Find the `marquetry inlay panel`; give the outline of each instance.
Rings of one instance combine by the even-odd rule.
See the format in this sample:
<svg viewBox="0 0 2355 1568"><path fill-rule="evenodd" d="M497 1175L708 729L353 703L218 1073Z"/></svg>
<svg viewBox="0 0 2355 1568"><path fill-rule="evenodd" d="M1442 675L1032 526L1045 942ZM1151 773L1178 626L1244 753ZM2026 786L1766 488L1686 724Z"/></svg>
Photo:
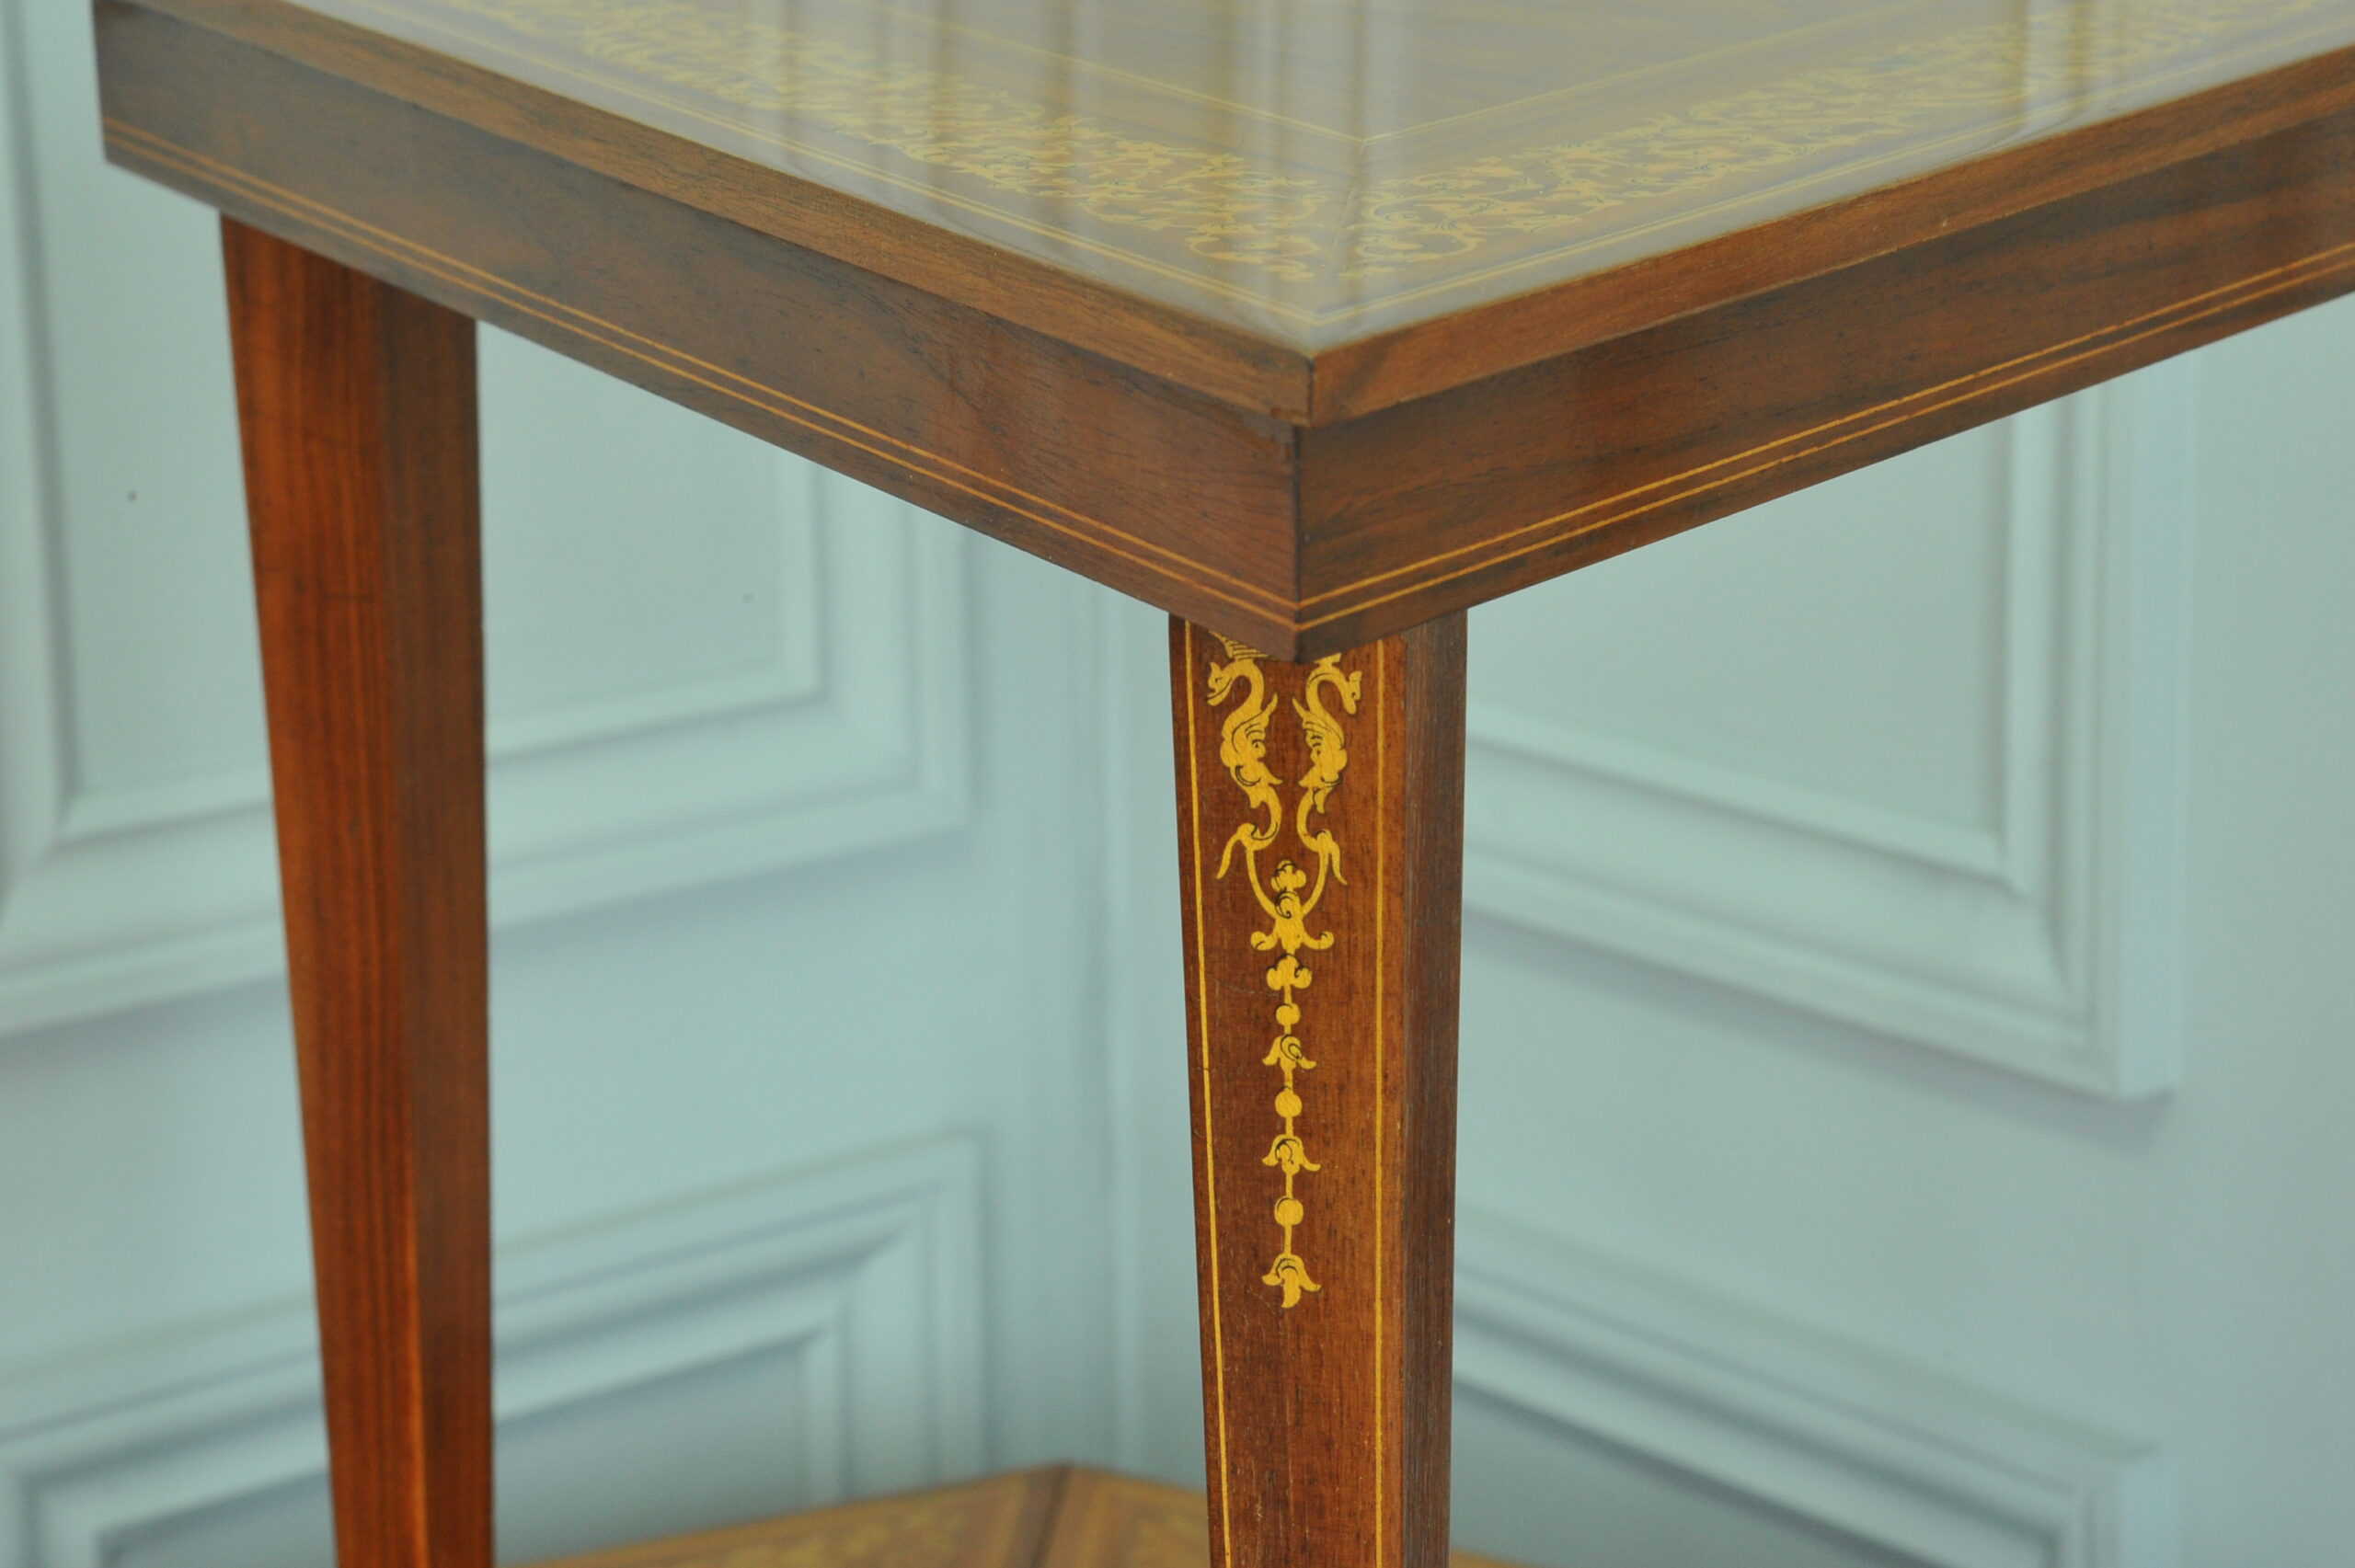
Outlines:
<svg viewBox="0 0 2355 1568"><path fill-rule="evenodd" d="M912 1495L829 1508L727 1529L654 1542L546 1563L541 1568L990 1568L1030 1562L1041 1538L1039 1531L1060 1482L1059 1472L1035 1470Z"/></svg>
<svg viewBox="0 0 2355 1568"><path fill-rule="evenodd" d="M859 1504L546 1563L539 1568L1208 1568L1210 1550L1203 1494L1107 1472L1074 1467L1023 1471L936 1491ZM1507 1568L1494 1561L1457 1553L1452 1568Z"/></svg>
<svg viewBox="0 0 2355 1568"><path fill-rule="evenodd" d="M1233 4L1182 8L1050 0L918 0L879 7L835 0L316 0L314 7L1057 263L1114 273L1125 286L1315 347L1526 290L1827 201L2355 38L2348 0L2076 0L2025 6L1999 0L1675 0L1637 7L1324 0L1272 10Z"/></svg>

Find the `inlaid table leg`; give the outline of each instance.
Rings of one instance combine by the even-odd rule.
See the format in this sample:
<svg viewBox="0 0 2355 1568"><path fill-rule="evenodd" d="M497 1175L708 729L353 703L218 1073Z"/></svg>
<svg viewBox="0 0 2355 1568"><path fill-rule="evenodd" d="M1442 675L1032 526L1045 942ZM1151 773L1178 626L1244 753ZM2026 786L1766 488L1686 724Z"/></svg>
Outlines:
<svg viewBox="0 0 2355 1568"><path fill-rule="evenodd" d="M344 1568L490 1568L491 1515L488 1155L481 649L474 333L467 318L229 220L224 235L264 668L308 1174L339 1557Z"/></svg>
<svg viewBox="0 0 2355 1568"><path fill-rule="evenodd" d="M1447 1558L1456 1020L1461 877L1465 623L1461 612L1395 637L1305 665L1281 662L1179 621L1172 624L1173 699L1194 1104L1196 1192L1213 1568L1440 1568Z"/></svg>

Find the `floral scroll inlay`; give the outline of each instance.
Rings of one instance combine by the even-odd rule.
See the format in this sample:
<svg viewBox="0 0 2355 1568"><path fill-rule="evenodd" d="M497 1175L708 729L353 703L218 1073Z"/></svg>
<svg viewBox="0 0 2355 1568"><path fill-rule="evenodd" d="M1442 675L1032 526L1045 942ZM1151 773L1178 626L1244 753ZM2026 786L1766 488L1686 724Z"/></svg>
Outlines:
<svg viewBox="0 0 2355 1568"><path fill-rule="evenodd" d="M798 137L837 138L867 150L861 175L897 181L912 166L931 196L983 197L985 213L1089 241L1157 235L1242 295L1346 318L1367 305L1366 283L1445 281L1449 269L1589 243L1634 242L1680 205L1704 215L1729 200L1791 212L1839 192L1825 177L1901 158L1936 167L1950 143L1986 147L2131 106L2230 53L2260 59L2316 20L2329 21L2336 0L2141 0L1988 8L1986 19L1942 35L1890 34L1763 76L1667 98L1649 115L1597 118L1578 109L1513 122L1522 132L1488 145L1418 156L1361 141L1362 166L1342 170L1274 155L1246 138L1233 145L1074 110L1047 91L1009 87L941 68L959 52L936 38L901 59L859 29L830 31L821 11L712 0L338 0L337 6L439 31L454 20L468 41L511 52L568 85L586 70L602 93L692 117L806 158Z"/></svg>
<svg viewBox="0 0 2355 1568"><path fill-rule="evenodd" d="M1309 759L1292 818L1300 857L1282 856L1263 871L1261 855L1275 849L1286 825L1281 784L1266 760L1269 730L1278 704L1268 685L1259 653L1223 636L1225 658L1212 660L1208 681L1209 702L1219 707L1242 692L1220 730L1220 761L1245 795L1250 815L1227 837L1216 874L1223 880L1237 862L1269 926L1248 936L1255 952L1278 955L1266 972L1266 984L1276 995L1273 1039L1262 1063L1282 1074L1272 1105L1282 1125L1260 1162L1281 1173L1282 1189L1272 1208L1282 1245L1261 1282L1279 1289L1286 1310L1319 1288L1293 1243L1307 1213L1297 1185L1302 1175L1319 1172L1298 1125L1305 1108L1298 1076L1315 1068L1304 1041L1302 996L1315 977L1301 955L1332 948L1335 933L1312 932L1309 921L1331 884L1343 882L1338 842L1319 822L1349 761L1341 716L1356 714L1362 676L1341 671L1338 655L1322 658L1310 667L1301 696L1291 704L1304 731Z"/></svg>

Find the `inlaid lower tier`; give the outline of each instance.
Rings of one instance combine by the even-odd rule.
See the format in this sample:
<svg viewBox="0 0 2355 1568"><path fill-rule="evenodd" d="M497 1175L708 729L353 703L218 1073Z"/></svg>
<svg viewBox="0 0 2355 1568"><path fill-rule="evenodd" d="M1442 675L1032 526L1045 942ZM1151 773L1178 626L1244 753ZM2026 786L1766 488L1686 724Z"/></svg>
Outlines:
<svg viewBox="0 0 2355 1568"><path fill-rule="evenodd" d="M1204 1568L1210 1557L1204 1500L1198 1493L1078 1467L1053 1467L1019 1471L920 1494L855 1504L546 1563L541 1568ZM1457 1553L1453 1568L1507 1568L1495 1561Z"/></svg>

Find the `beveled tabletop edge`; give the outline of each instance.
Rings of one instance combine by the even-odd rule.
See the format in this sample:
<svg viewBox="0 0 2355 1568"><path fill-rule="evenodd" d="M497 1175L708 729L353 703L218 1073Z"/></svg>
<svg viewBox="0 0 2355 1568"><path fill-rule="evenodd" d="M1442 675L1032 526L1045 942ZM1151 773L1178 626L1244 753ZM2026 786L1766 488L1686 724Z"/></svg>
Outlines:
<svg viewBox="0 0 2355 1568"><path fill-rule="evenodd" d="M1553 359L2052 204L2081 197L2355 107L2355 44L2134 110L1604 270L1335 346L1314 356L1310 427L1334 424Z"/></svg>
<svg viewBox="0 0 2355 1568"><path fill-rule="evenodd" d="M282 0L101 0L102 4L139 4L786 241L911 285L1229 405L1305 427L1327 426L1559 356L2042 205L2078 196L2355 105L2355 46L2327 52L1633 262L1309 352L924 221L410 42Z"/></svg>

